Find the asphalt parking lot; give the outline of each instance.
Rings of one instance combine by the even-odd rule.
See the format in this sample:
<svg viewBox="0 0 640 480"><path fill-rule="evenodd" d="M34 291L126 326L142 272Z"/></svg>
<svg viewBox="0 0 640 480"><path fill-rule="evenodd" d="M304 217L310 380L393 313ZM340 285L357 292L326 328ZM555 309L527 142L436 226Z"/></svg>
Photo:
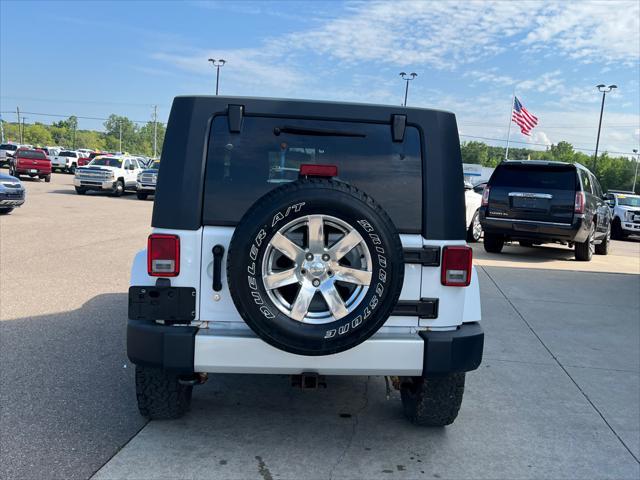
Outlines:
<svg viewBox="0 0 640 480"><path fill-rule="evenodd" d="M54 174L51 183L24 181L29 194L26 205L0 220L0 478L9 478L186 478L289 479L344 478L639 478L640 469L640 241L613 242L611 254L589 263L572 261L572 252L561 247L506 247L503 255L485 255L481 245L474 248L480 277L486 338L484 362L478 371L468 374L464 404L455 425L442 429L417 428L404 421L397 393L386 399L384 379L374 377L329 378L327 390L300 391L290 388L286 376L212 375L208 383L194 391L192 411L179 421L147 422L137 414L131 366L126 359L124 331L129 269L134 253L143 247L149 230L152 201L138 201L133 194L118 198L92 194L76 196L70 175Z"/></svg>

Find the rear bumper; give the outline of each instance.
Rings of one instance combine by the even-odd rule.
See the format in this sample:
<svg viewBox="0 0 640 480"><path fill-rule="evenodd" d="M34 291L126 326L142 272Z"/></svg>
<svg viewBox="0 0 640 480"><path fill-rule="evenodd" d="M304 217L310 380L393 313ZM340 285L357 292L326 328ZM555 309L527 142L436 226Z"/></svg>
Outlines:
<svg viewBox="0 0 640 480"><path fill-rule="evenodd" d="M504 235L505 236L512 239L526 239L548 241L560 241L583 242L588 237L588 229L583 218L576 215L570 224L564 223L534 221L506 218L486 217L486 207L480 208L480 221L484 232Z"/></svg>
<svg viewBox="0 0 640 480"><path fill-rule="evenodd" d="M402 376L437 375L474 370L479 366L482 358L484 334L479 323L462 324L457 330L444 332L422 331L418 333L403 333L379 332L368 340L354 348L337 354L318 357L296 355L276 349L260 339L244 325L238 328L217 328L201 329L183 326L166 326L147 321L129 320L127 330L127 354L132 363L179 372L296 374L313 372L324 375L387 375Z"/></svg>
<svg viewBox="0 0 640 480"><path fill-rule="evenodd" d="M51 169L47 169L35 168L36 169L28 168L16 168L17 175L18 174L22 175L39 176L45 176L51 174Z"/></svg>

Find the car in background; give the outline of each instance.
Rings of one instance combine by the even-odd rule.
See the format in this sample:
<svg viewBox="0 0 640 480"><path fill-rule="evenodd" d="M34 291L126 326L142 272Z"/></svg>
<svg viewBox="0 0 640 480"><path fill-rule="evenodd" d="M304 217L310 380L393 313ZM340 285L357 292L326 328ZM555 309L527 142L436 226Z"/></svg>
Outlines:
<svg viewBox="0 0 640 480"><path fill-rule="evenodd" d="M62 148L58 147L46 146L48 147L43 147L41 148L45 153L50 160L54 160L52 159L59 154L62 149Z"/></svg>
<svg viewBox="0 0 640 480"><path fill-rule="evenodd" d="M471 183L465 182L465 206L466 216L467 238L467 242L478 242L482 235L482 227L479 218L479 210L481 205L482 195L476 192L474 187Z"/></svg>
<svg viewBox="0 0 640 480"><path fill-rule="evenodd" d="M481 196L484 190L484 189L488 182L487 181L483 181L472 185L474 186L473 187L473 190Z"/></svg>
<svg viewBox="0 0 640 480"><path fill-rule="evenodd" d="M80 157L85 157L87 156L95 150L83 148L80 148L75 150L79 153L80 153Z"/></svg>
<svg viewBox="0 0 640 480"><path fill-rule="evenodd" d="M612 238L621 240L626 238L630 234L640 234L640 195L637 195L632 192L616 191L609 190L606 196L607 202L611 210L612 218L611 232Z"/></svg>
<svg viewBox="0 0 640 480"><path fill-rule="evenodd" d="M158 171L160 166L160 161L156 160L150 167L143 170L137 175L137 198L141 200L146 200L149 195L154 195L156 188Z"/></svg>
<svg viewBox="0 0 640 480"><path fill-rule="evenodd" d="M581 261L590 261L593 253L607 255L611 230L611 214L597 179L587 168L581 165L561 162L528 160L524 161L505 161L498 165L483 192L480 220L484 233L484 247L487 252L500 253L506 241L519 241L521 246L529 247L540 244L555 242L575 246L575 259Z"/></svg>
<svg viewBox="0 0 640 480"><path fill-rule="evenodd" d="M52 158L52 169L73 174L78 166L79 159L81 155L78 151L70 150L61 150L58 154Z"/></svg>
<svg viewBox="0 0 640 480"><path fill-rule="evenodd" d="M11 161L10 174L18 179L20 175L27 175L33 178L38 178L43 179L47 182L50 182L52 169L51 162L47 157L44 151L40 149L22 148L21 146L16 152L14 157Z"/></svg>
<svg viewBox="0 0 640 480"><path fill-rule="evenodd" d="M12 143L4 143L0 145L0 167L9 164L11 159L14 155L16 151L20 146L20 145Z"/></svg>
<svg viewBox="0 0 640 480"><path fill-rule="evenodd" d="M108 152L98 151L94 151L86 155L81 156L78 160L77 166L79 167L88 165L92 160L98 156L107 155L108 155Z"/></svg>
<svg viewBox="0 0 640 480"><path fill-rule="evenodd" d="M25 190L20 180L14 176L4 173L0 173L0 215L7 214L14 210L14 208L21 206L25 201Z"/></svg>
<svg viewBox="0 0 640 480"><path fill-rule="evenodd" d="M83 195L89 190L106 191L110 192L114 196L120 196L127 190L136 191L137 183L137 176L143 169L135 158L128 156L122 156L108 155L95 157L88 166L78 167L75 173L74 182L75 189L78 194Z"/></svg>

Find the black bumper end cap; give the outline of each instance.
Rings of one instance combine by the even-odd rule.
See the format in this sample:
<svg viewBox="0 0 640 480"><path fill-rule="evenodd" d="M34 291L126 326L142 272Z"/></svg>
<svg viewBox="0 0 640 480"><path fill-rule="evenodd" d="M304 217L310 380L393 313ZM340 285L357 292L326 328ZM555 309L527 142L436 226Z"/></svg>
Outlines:
<svg viewBox="0 0 640 480"><path fill-rule="evenodd" d="M468 323L460 326L456 331L424 331L418 332L425 342L424 349L423 375L440 375L465 372L474 370L478 368L482 360L484 341L484 333L480 323Z"/></svg>
<svg viewBox="0 0 640 480"><path fill-rule="evenodd" d="M127 356L132 363L137 365L161 369L179 373L194 373L194 366L195 336L198 328L189 326L167 326L148 321L128 320L127 329Z"/></svg>

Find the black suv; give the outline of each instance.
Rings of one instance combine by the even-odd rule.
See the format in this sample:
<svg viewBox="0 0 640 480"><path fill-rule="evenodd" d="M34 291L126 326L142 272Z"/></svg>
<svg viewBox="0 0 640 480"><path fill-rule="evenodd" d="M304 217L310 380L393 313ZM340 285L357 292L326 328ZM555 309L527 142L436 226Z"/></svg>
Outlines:
<svg viewBox="0 0 640 480"><path fill-rule="evenodd" d="M487 252L500 253L505 241L519 241L520 245L528 247L539 244L556 242L575 246L575 259L581 261L589 261L594 253L607 255L610 237L610 212L599 183L593 174L582 165L551 161L506 161L498 165L484 190L480 215L481 224L484 231L484 245Z"/></svg>

